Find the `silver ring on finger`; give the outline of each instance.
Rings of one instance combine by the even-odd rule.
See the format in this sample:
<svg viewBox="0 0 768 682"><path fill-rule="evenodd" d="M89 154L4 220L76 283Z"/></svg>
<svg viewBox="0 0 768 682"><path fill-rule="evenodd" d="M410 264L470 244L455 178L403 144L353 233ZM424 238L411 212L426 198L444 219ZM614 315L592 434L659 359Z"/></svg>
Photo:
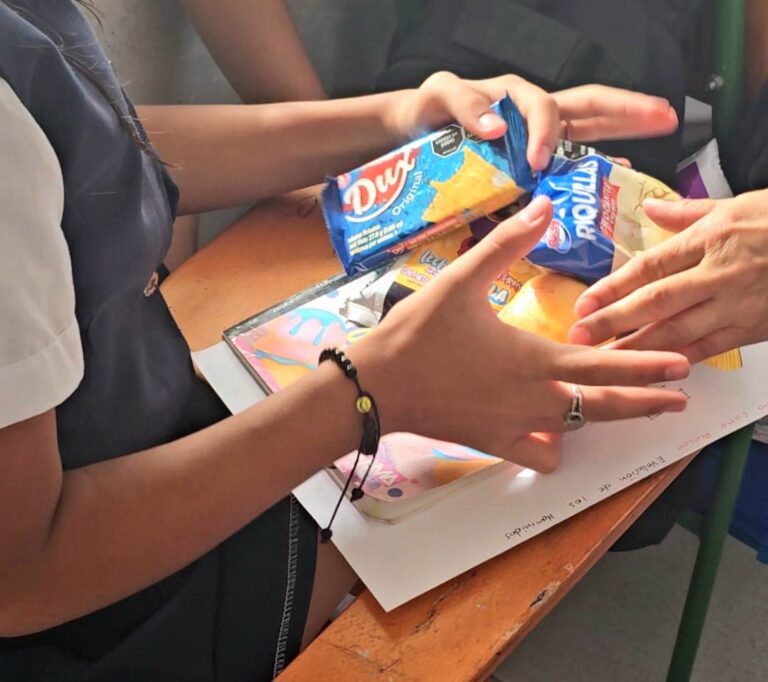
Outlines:
<svg viewBox="0 0 768 682"><path fill-rule="evenodd" d="M585 422L585 418L583 412L583 394L581 388L575 384L571 384L571 388L572 394L570 410L566 414L564 418L565 429L571 431L576 430L584 426Z"/></svg>

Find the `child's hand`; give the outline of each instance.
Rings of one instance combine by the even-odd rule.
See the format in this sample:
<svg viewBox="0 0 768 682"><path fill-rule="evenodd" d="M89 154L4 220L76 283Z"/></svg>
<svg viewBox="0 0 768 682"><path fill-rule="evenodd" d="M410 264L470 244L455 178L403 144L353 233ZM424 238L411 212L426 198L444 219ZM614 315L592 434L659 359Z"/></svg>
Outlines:
<svg viewBox="0 0 768 682"><path fill-rule="evenodd" d="M582 385L584 418L588 421L612 420L685 409L685 397L679 391L644 387L655 382L684 378L690 369L685 357L673 353L604 350L559 344L502 323L491 308L487 298L488 285L506 266L528 252L547 227L553 214L550 201L540 197L451 264L424 288L397 304L375 331L348 350L365 383L377 398L384 431L406 431L468 445L540 471L551 471L559 462L560 443L557 434L567 429L565 418L571 407L573 396L572 383Z"/></svg>
<svg viewBox="0 0 768 682"><path fill-rule="evenodd" d="M508 93L527 121L529 137L527 157L533 170L542 170L548 163L558 136L583 141L624 137L648 137L672 133L678 125L675 111L665 99L598 85L583 86L550 94L519 77L510 75L484 80L463 80L448 72L439 72L428 78L417 90L407 91L394 99L385 115L385 123L399 140L411 139L456 120L472 133L486 139L494 139L504 134L507 124L490 110L491 105Z"/></svg>

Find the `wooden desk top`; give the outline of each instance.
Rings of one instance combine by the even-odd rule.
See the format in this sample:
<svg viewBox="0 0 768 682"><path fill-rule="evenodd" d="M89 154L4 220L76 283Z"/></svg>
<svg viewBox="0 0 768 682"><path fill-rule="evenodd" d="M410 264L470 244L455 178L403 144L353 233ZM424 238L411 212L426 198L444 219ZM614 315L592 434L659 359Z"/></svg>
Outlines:
<svg viewBox="0 0 768 682"><path fill-rule="evenodd" d="M325 680L442 682L485 679L495 667L583 576L631 524L688 464L690 457L642 481L527 542L387 614L366 591L290 665L279 679L289 681ZM256 207L172 274L163 285L163 292L179 325L194 351L221 341L222 330L340 269L326 236L315 194L306 190Z"/></svg>

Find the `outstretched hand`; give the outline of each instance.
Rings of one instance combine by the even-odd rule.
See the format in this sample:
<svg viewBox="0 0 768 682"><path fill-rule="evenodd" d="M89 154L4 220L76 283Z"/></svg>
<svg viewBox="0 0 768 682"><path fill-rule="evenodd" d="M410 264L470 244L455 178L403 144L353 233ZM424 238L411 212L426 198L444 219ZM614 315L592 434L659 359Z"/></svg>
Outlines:
<svg viewBox="0 0 768 682"><path fill-rule="evenodd" d="M613 351L556 343L501 323L487 302L488 284L512 262L526 254L544 232L553 215L550 201L540 197L455 261L424 288L396 305L375 331L348 351L378 400L384 431L406 431L465 444L540 471L551 471L559 462L559 433L566 429L564 418L571 405L571 382L582 386L584 400L583 412L587 421L606 421L685 409L685 397L677 391L646 386L651 383L684 378L690 369L684 356L662 352Z"/></svg>
<svg viewBox="0 0 768 682"><path fill-rule="evenodd" d="M721 200L645 201L644 208L649 217L663 227L680 233L633 259L619 270L594 285L576 303L576 313L584 318L572 328L569 339L575 343L594 344L632 332L611 345L618 348L675 350L685 354L693 364L735 347L768 340L768 189Z"/></svg>

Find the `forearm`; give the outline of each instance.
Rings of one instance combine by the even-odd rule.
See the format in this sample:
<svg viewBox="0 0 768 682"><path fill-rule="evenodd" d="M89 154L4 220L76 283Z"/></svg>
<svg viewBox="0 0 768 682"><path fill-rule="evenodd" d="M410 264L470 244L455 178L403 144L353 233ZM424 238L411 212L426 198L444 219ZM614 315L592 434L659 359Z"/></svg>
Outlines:
<svg viewBox="0 0 768 682"><path fill-rule="evenodd" d="M319 182L327 175L345 171L400 143L384 118L385 105L397 92L350 99L307 103L289 103L258 105L152 106L140 108L139 112L153 144L164 161L170 165L172 174L181 189L180 213L197 212L255 201Z"/></svg>
<svg viewBox="0 0 768 682"><path fill-rule="evenodd" d="M284 0L262 0L255 2L248 0L184 0L183 4L198 32L227 79L244 102L252 103L325 99L325 93L313 66L307 56Z"/></svg>
<svg viewBox="0 0 768 682"><path fill-rule="evenodd" d="M38 555L0 577L0 631L4 635L38 631L86 614L136 592L186 566L273 505L299 483L355 446L360 436L360 421L354 410L354 388L334 366L324 366L309 379L247 411L189 437L153 449L65 473L60 500L51 524L48 540Z"/></svg>

